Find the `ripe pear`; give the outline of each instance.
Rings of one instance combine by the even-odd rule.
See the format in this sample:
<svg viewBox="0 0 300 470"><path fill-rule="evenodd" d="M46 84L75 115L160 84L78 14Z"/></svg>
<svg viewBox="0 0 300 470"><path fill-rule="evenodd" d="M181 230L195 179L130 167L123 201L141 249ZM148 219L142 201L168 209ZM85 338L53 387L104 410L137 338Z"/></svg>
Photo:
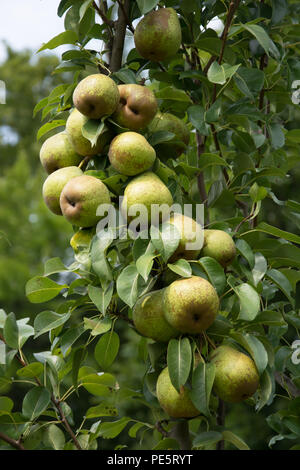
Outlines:
<svg viewBox="0 0 300 470"><path fill-rule="evenodd" d="M189 145L190 134L189 130L185 123L180 119L176 116L170 113L163 113L159 111L149 125L148 130L152 133L163 131L169 132L174 134L176 136L171 140L167 142L157 145L157 151L159 155L163 160L180 156L184 152L185 146Z"/></svg>
<svg viewBox="0 0 300 470"><path fill-rule="evenodd" d="M48 176L43 185L42 191L44 200L49 209L55 214L62 215L60 204L60 195L65 185L73 178L82 175L83 173L81 169L75 166L71 166L69 167L61 168L55 171Z"/></svg>
<svg viewBox="0 0 300 470"><path fill-rule="evenodd" d="M152 167L156 158L156 153L153 147L148 142L143 135L135 132L124 132L115 137L110 144L108 156L111 164L119 173L129 176L133 176L146 171Z"/></svg>
<svg viewBox="0 0 300 470"><path fill-rule="evenodd" d="M43 144L40 150L40 160L47 173L50 174L58 169L70 166L77 166L81 162L82 158L75 149L73 145L72 141L69 136L66 132L61 132L48 138Z"/></svg>
<svg viewBox="0 0 300 470"><path fill-rule="evenodd" d="M178 213L174 213L170 218L169 223L175 226L180 234L180 239L179 244L176 250L170 259L170 262L172 262L182 258L190 260L194 260L198 258L202 247L203 241L203 229L196 221L189 217ZM189 247L189 244L194 244L198 246L194 248Z"/></svg>
<svg viewBox="0 0 300 470"><path fill-rule="evenodd" d="M72 248L75 254L77 254L81 251L84 250L88 250L91 244L93 238L96 233L96 231L95 227L91 227L93 228L82 228L77 231L72 237L70 241L70 245Z"/></svg>
<svg viewBox="0 0 300 470"><path fill-rule="evenodd" d="M135 327L140 334L156 341L167 342L171 339L179 335L179 333L167 323L164 317L163 306L163 290L156 290L143 295L136 303L133 309L133 320Z"/></svg>
<svg viewBox="0 0 300 470"><path fill-rule="evenodd" d="M225 267L232 263L236 255L236 248L231 236L224 231L220 230L211 230L204 230L204 242L202 252L202 256L207 256L211 257L215 259L224 267Z"/></svg>
<svg viewBox="0 0 300 470"><path fill-rule="evenodd" d="M134 216L129 214L130 209L136 204L144 205L145 211L145 217L141 217L141 221L142 225L147 225L151 220L151 207L154 205L166 205L162 209L160 216L160 221L163 221L169 214L169 208L173 203L172 195L167 187L154 172L146 172L132 179L125 189L124 196L121 207L121 210L124 215L127 211L128 220L133 220Z"/></svg>
<svg viewBox="0 0 300 470"><path fill-rule="evenodd" d="M213 388L216 394L224 401L232 403L243 401L252 396L257 390L259 383L259 376L254 361L247 355L227 345L221 345L210 354L210 362L216 365L216 371Z"/></svg>
<svg viewBox="0 0 300 470"><path fill-rule="evenodd" d="M134 131L138 131L144 129L153 119L157 111L158 105L154 94L148 87L135 84L123 84L118 86L120 96L120 100L117 109L111 118L119 125Z"/></svg>
<svg viewBox="0 0 300 470"><path fill-rule="evenodd" d="M168 415L173 418L190 418L198 416L201 413L195 407L189 397L189 392L187 388L181 385L180 394L172 384L169 374L168 366L164 369L163 369L158 378L156 386L156 392L157 398L161 406Z"/></svg>
<svg viewBox="0 0 300 470"><path fill-rule="evenodd" d="M118 88L115 82L109 77L103 74L92 74L80 81L73 92L73 101L76 108L84 115L91 119L98 119L113 114L117 107L120 97Z"/></svg>
<svg viewBox="0 0 300 470"><path fill-rule="evenodd" d="M79 155L86 156L91 156L95 155L102 154L105 147L108 143L111 137L111 133L109 129L105 126L99 136L95 145L93 147L88 139L83 136L82 132L82 128L84 124L88 121L88 118L82 114L75 108L71 113L68 118L66 124L66 130L69 135L73 145Z"/></svg>
<svg viewBox="0 0 300 470"><path fill-rule="evenodd" d="M145 15L140 21L135 29L134 38L136 49L143 58L153 61L163 61L170 58L176 54L181 44L182 37L180 23L176 11L172 8L160 8Z"/></svg>
<svg viewBox="0 0 300 470"><path fill-rule="evenodd" d="M95 214L99 205L104 204L110 204L111 201L108 189L100 179L92 176L83 174L83 175L74 178L67 183L62 191L60 198L60 205L62 213L68 221L74 225L81 227L94 227L101 218Z"/></svg>
<svg viewBox="0 0 300 470"><path fill-rule="evenodd" d="M165 318L172 327L183 333L197 334L206 330L214 321L219 308L219 299L216 291L210 282L198 276L193 276L189 278L180 279L175 281L165 288L164 295L164 306Z"/></svg>

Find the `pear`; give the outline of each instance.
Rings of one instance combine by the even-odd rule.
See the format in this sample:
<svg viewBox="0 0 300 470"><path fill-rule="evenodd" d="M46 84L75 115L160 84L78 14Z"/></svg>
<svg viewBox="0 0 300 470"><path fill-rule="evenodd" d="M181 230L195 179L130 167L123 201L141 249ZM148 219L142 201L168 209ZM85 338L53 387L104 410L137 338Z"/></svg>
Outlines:
<svg viewBox="0 0 300 470"><path fill-rule="evenodd" d="M216 365L216 371L213 388L218 397L227 402L233 403L245 400L253 395L257 390L259 383L259 376L254 361L247 355L227 345L221 345L210 354L210 362Z"/></svg>
<svg viewBox="0 0 300 470"><path fill-rule="evenodd" d="M86 249L87 250L88 250L91 244L93 238L96 233L96 231L95 227L91 227L93 228L83 228L78 230L72 237L70 241L70 245L72 248L75 254L77 254L81 251Z"/></svg>
<svg viewBox="0 0 300 470"><path fill-rule="evenodd" d="M140 21L135 29L134 38L136 49L143 58L153 61L163 61L170 58L176 54L181 44L182 37L180 23L177 14L173 8L160 8L145 15Z"/></svg>
<svg viewBox="0 0 300 470"><path fill-rule="evenodd" d="M167 342L171 339L179 335L180 334L167 323L164 317L162 297L163 299L163 290L156 290L143 295L136 303L133 309L132 317L135 327L140 334L148 338L161 342Z"/></svg>
<svg viewBox="0 0 300 470"><path fill-rule="evenodd" d="M206 330L214 321L219 309L219 299L216 291L212 285L206 280L198 276L193 276L189 278L180 279L175 281L165 288L164 297L164 306L165 318L171 326L182 333L197 334Z"/></svg>
<svg viewBox="0 0 300 470"><path fill-rule="evenodd" d="M162 221L169 216L169 209L173 202L172 195L167 187L154 172L146 172L132 179L125 189L124 196L121 207L121 210L124 215L127 211L128 220L133 220L133 214L129 214L131 208L134 209L135 204L143 205L146 213L141 218L141 225L147 225L151 220L151 206L154 211L153 205L163 205L159 220Z"/></svg>
<svg viewBox="0 0 300 470"><path fill-rule="evenodd" d="M69 167L61 168L55 171L48 176L43 185L42 191L44 200L47 206L53 213L58 215L62 215L60 204L60 195L65 185L73 178L84 174L80 168L73 166Z"/></svg>
<svg viewBox="0 0 300 470"><path fill-rule="evenodd" d="M189 129L183 121L176 116L170 113L163 113L159 111L149 125L148 130L152 133L159 132L163 131L172 133L175 135L173 139L165 143L157 144L157 150L159 157L163 160L180 156L184 152L185 148L189 143L190 135Z"/></svg>
<svg viewBox="0 0 300 470"><path fill-rule="evenodd" d="M207 256L211 257L215 259L224 267L225 267L232 263L236 255L236 248L231 236L224 231L220 230L211 230L204 230L204 242L202 252L202 256Z"/></svg>
<svg viewBox="0 0 300 470"><path fill-rule="evenodd" d="M67 183L62 191L60 198L60 205L62 213L69 222L76 226L83 227L93 227L102 218L96 215L96 212L99 205L104 204L110 204L111 201L108 189L100 179L92 176L83 174L83 175L74 178Z"/></svg>
<svg viewBox="0 0 300 470"><path fill-rule="evenodd" d="M116 112L112 115L112 119L120 126L135 131L143 130L152 120L157 112L158 105L154 94L148 87L135 84L123 84L118 86L120 95L120 99Z"/></svg>
<svg viewBox="0 0 300 470"><path fill-rule="evenodd" d="M129 176L133 176L146 171L153 165L156 157L156 154L154 149L148 142L143 135L133 132L125 132L120 134L113 139L110 145L108 154L111 165L121 174Z"/></svg>
<svg viewBox="0 0 300 470"><path fill-rule="evenodd" d="M84 115L91 119L100 119L105 116L113 114L117 107L120 97L118 88L115 82L109 77L103 74L92 74L80 81L73 92L73 101L76 108Z"/></svg>
<svg viewBox="0 0 300 470"><path fill-rule="evenodd" d="M82 132L82 128L84 124L88 121L88 118L82 114L75 108L71 113L68 118L66 124L66 130L70 137L72 143L78 154L84 156L91 156L95 155L102 154L105 147L108 143L111 137L111 131L105 126L99 136L95 145L93 147L88 139L83 136Z"/></svg>
<svg viewBox="0 0 300 470"><path fill-rule="evenodd" d="M50 174L58 169L65 167L72 166L77 166L81 162L82 158L76 151L70 138L68 134L64 131L54 135L48 138L43 144L40 150L40 160L47 173Z"/></svg>
<svg viewBox="0 0 300 470"><path fill-rule="evenodd" d="M157 398L161 406L168 415L173 418L192 418L201 414L195 407L189 397L189 391L185 386L181 386L179 393L172 384L169 374L168 366L164 369L163 369L158 378L156 386L156 392Z"/></svg>
<svg viewBox="0 0 300 470"><path fill-rule="evenodd" d="M170 263L182 258L189 260L193 260L197 259L200 253L202 247L203 241L203 229L196 221L189 217L178 213L174 213L170 218L169 223L175 226L180 234L180 239L179 244L176 250L170 259ZM198 246L194 248L189 247L189 244L194 244Z"/></svg>

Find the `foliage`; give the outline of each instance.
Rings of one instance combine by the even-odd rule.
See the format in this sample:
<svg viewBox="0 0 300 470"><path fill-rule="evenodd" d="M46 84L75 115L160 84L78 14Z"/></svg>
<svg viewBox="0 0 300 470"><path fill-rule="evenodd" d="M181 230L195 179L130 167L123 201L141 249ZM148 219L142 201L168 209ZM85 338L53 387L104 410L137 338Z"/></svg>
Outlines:
<svg viewBox="0 0 300 470"><path fill-rule="evenodd" d="M161 110L173 113L186 122L190 130L190 143L179 158L157 163L155 171L166 182L177 203L205 203L207 227L226 230L234 237L238 253L234 263L225 270L209 257L174 264L169 260L176 249L163 235L154 241L154 229L150 230L150 240L119 240L109 234L94 237L91 245L75 255L75 261L66 267L58 257L47 261L44 274L29 281L26 288L27 297L34 303L46 302L59 296L60 302L55 312L46 308L35 317L33 324L1 311L0 324L7 347L5 362L0 371L1 403L0 432L10 437L17 448L94 449L104 445L102 439L115 439L125 430L138 443L150 432L156 448L177 448L178 442L170 437L179 422L169 419L159 406L155 394L155 385L158 374L167 364L172 365L171 380L176 389L185 384L190 390L190 395L201 416L187 421L194 449L221 448L222 442L239 449L247 449L249 445L220 419L220 404L212 391L214 370L206 361L209 351L224 340L247 352L253 358L260 375L260 388L254 396L241 406L253 413L264 413L273 435L269 442L271 448L284 439L287 448L299 448L300 428L299 367L294 360L293 342L299 338L299 236L264 221L264 205L270 201L298 224L300 203L291 199L279 200L273 188L287 181L299 163L298 148L300 129L293 127L298 117L298 105L291 102L293 81L300 78L298 63L299 6L294 1L238 2L168 0L163 2L143 1L131 2L127 15L129 42L132 22L156 6L172 6L180 16L183 38L182 48L173 59L162 63L146 62L132 47L120 68L109 75L118 83L147 83L155 93ZM43 119L48 119L40 129L38 137L63 124L72 103L72 93L79 79L88 74L109 69L110 56L106 49L102 53L87 49L90 38L101 39L109 49L117 8L119 17L124 10L114 1L108 10L102 10L92 1L61 0L57 13L65 16L65 32L43 45L42 49L52 49L63 44L72 45L53 72L57 74L72 72L72 84L60 84L36 105L35 112L43 111ZM175 271L181 276L193 274L209 279L215 286L221 301L220 313L214 323L203 335L182 337L163 345L140 337L134 331L131 318L133 305L143 293L163 286L164 279ZM128 181L114 172L105 159L100 162L95 159L89 162L88 170L105 182L115 197L122 194ZM118 368L123 367L130 374L129 360L135 353L142 364L139 387L130 387L130 377L122 384L118 378ZM13 402L8 396L9 387L16 381L25 381L28 387L21 410L13 411ZM25 354L26 341L45 335L49 338L46 351ZM149 409L146 421L123 412L131 401ZM89 401L81 415L77 416L76 396L88 392ZM208 25L217 15L226 27L221 35ZM169 140L170 136L145 134L154 146ZM193 371L192 356L196 351L203 359ZM129 334L133 338L125 361L123 349ZM70 283L64 281L66 273L73 276Z"/></svg>

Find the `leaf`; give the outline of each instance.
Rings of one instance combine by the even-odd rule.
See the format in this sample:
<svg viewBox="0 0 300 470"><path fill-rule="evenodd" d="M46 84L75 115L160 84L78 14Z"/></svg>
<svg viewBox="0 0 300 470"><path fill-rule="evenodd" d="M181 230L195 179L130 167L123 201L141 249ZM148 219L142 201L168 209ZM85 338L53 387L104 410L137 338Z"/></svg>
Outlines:
<svg viewBox="0 0 300 470"><path fill-rule="evenodd" d="M112 325L112 321L110 317L106 317L99 320L97 320L88 318L84 318L84 329L92 329L91 334L92 336L96 336L105 333L110 330Z"/></svg>
<svg viewBox="0 0 300 470"><path fill-rule="evenodd" d="M210 416L209 405L210 397L212 389L215 376L215 365L213 364L200 362L196 368L193 373L192 380L192 388L189 395L195 407L204 415L208 417Z"/></svg>
<svg viewBox="0 0 300 470"><path fill-rule="evenodd" d="M159 2L159 0L137 0L137 3L142 16L143 15L144 15L154 8L156 7Z"/></svg>
<svg viewBox="0 0 300 470"><path fill-rule="evenodd" d="M169 269L177 274L182 277L191 277L192 273L192 270L190 265L187 260L183 259L180 259L175 262L175 263L167 265Z"/></svg>
<svg viewBox="0 0 300 470"><path fill-rule="evenodd" d="M115 416L119 415L117 410L114 406L108 405L104 403L100 403L100 404L94 407L89 408L86 413L86 418L94 418L106 416Z"/></svg>
<svg viewBox="0 0 300 470"><path fill-rule="evenodd" d="M104 439L112 439L118 436L126 426L133 419L126 417L124 417L117 421L101 423L100 427L99 428L99 435Z"/></svg>
<svg viewBox="0 0 300 470"><path fill-rule="evenodd" d="M9 398L4 396L0 396L0 413L3 412L8 413L12 410L14 405L13 401Z"/></svg>
<svg viewBox="0 0 300 470"><path fill-rule="evenodd" d="M193 441L193 447L211 446L211 445L215 444L220 441L223 437L221 433L216 431L209 431L207 432L203 432L197 435L196 436Z"/></svg>
<svg viewBox="0 0 300 470"><path fill-rule="evenodd" d="M175 101L191 103L191 100L185 91L174 88L170 86L163 88L155 92L157 100L158 99L173 100Z"/></svg>
<svg viewBox="0 0 300 470"><path fill-rule="evenodd" d="M73 31L63 31L65 32L59 34L46 43L44 43L42 47L37 51L40 52L47 49L54 49L57 47L61 45L68 44L76 44L78 40L77 32Z"/></svg>
<svg viewBox="0 0 300 470"><path fill-rule="evenodd" d="M90 393L96 396L102 396L100 397L110 396L112 392L111 388L115 387L116 382L114 376L110 374L106 373L101 373L99 374L89 374L83 377L80 381L86 390Z"/></svg>
<svg viewBox="0 0 300 470"><path fill-rule="evenodd" d="M154 254L148 254L146 253L136 260L136 267L138 272L144 280L146 283L153 266L154 258L158 255Z"/></svg>
<svg viewBox="0 0 300 470"><path fill-rule="evenodd" d="M188 118L192 125L202 134L207 136L209 133L209 127L207 123L205 121L205 111L203 107L199 105L192 105L194 106L190 106L187 110Z"/></svg>
<svg viewBox="0 0 300 470"><path fill-rule="evenodd" d="M48 276L54 274L66 271L68 271L68 270L62 262L60 258L56 257L47 260L44 266L44 276Z"/></svg>
<svg viewBox="0 0 300 470"><path fill-rule="evenodd" d="M268 278L280 289L289 300L290 301L293 306L294 304L294 300L291 295L292 291L292 286L287 278L284 274L279 271L274 269L271 269L267 271L266 276Z"/></svg>
<svg viewBox="0 0 300 470"><path fill-rule="evenodd" d="M40 276L36 276L28 281L26 285L26 295L30 302L35 303L41 303L46 302L54 298L60 293L62 289L69 287L65 285L58 284L52 280L48 278Z"/></svg>
<svg viewBox="0 0 300 470"><path fill-rule="evenodd" d="M136 84L137 82L135 74L133 71L133 70L127 68L123 68L113 74L115 76L123 83L128 84Z"/></svg>
<svg viewBox="0 0 300 470"><path fill-rule="evenodd" d="M6 318L4 325L3 331L4 339L8 346L15 349L19 349L19 331L15 315L12 311Z"/></svg>
<svg viewBox="0 0 300 470"><path fill-rule="evenodd" d="M60 340L60 346L63 356L66 356L67 353L70 348L83 333L85 331L83 327L79 326L74 328L69 328L62 336Z"/></svg>
<svg viewBox="0 0 300 470"><path fill-rule="evenodd" d="M255 257L253 252L251 248L248 243L244 240L242 239L240 239L236 241L236 248L239 253L247 260L249 265L251 269L253 269L255 264Z"/></svg>
<svg viewBox="0 0 300 470"><path fill-rule="evenodd" d="M256 406L256 411L260 411L268 402L271 396L273 388L272 381L270 376L267 370L264 370L264 371L260 379L260 386L259 390L260 396L259 400Z"/></svg>
<svg viewBox="0 0 300 470"><path fill-rule="evenodd" d="M103 119L101 121L97 120L90 119L85 122L82 127L82 135L90 142L92 147L96 146L98 139L102 132L105 126Z"/></svg>
<svg viewBox="0 0 300 470"><path fill-rule="evenodd" d="M104 334L99 340L95 348L94 355L96 360L100 366L104 369L109 368L114 361L118 353L120 342L118 334L113 331L111 331Z"/></svg>
<svg viewBox="0 0 300 470"><path fill-rule="evenodd" d="M47 123L40 127L40 128L37 134L37 140L40 140L40 138L50 131L56 128L65 126L66 121L62 119L58 119Z"/></svg>
<svg viewBox="0 0 300 470"><path fill-rule="evenodd" d="M26 378L32 378L37 377L43 373L44 367L40 362L33 362L22 368L17 370L17 374L19 377Z"/></svg>
<svg viewBox="0 0 300 470"><path fill-rule="evenodd" d="M201 257L198 262L203 269L207 275L211 283L215 288L218 294L221 295L224 291L226 284L226 278L222 266L214 259L210 257Z"/></svg>
<svg viewBox="0 0 300 470"><path fill-rule="evenodd" d="M234 446L240 450L250 450L249 446L239 437L235 434L230 431L226 430L222 432L222 435L224 440L229 442L234 445Z"/></svg>
<svg viewBox="0 0 300 470"><path fill-rule="evenodd" d="M268 363L268 355L262 343L253 335L247 334L249 333L244 334L236 332L233 332L229 335L242 346L250 354L256 365L259 375L261 375L266 368Z"/></svg>
<svg viewBox="0 0 300 470"><path fill-rule="evenodd" d="M189 339L185 337L180 339L171 339L168 344L167 357L167 361L169 373L170 378L173 385L179 393L181 386L185 384L188 378L191 366L192 358L192 354L191 347Z"/></svg>
<svg viewBox="0 0 300 470"><path fill-rule="evenodd" d="M207 73L208 80L213 83L218 84L225 84L227 79L232 77L236 72L240 66L242 64L239 64L232 66L226 63L221 65L216 61L214 61L211 65Z"/></svg>
<svg viewBox="0 0 300 470"><path fill-rule="evenodd" d="M50 424L46 429L45 431L43 440L46 446L52 448L50 449L59 450L63 450L65 443L65 439L64 434L60 428L54 424Z"/></svg>
<svg viewBox="0 0 300 470"><path fill-rule="evenodd" d="M112 230L102 230L93 238L91 248L91 256L92 268L99 278L103 289L106 287L108 282L112 281L112 275L111 268L108 261L106 256L107 250L113 241L114 237Z"/></svg>
<svg viewBox="0 0 300 470"><path fill-rule="evenodd" d="M169 258L170 258L177 248L179 244L181 236L177 228L173 224L165 223L159 227L152 225L150 229L150 234L153 245L164 261L167 262Z"/></svg>
<svg viewBox="0 0 300 470"><path fill-rule="evenodd" d="M263 278L267 271L267 262L264 256L260 253L255 253L255 263L252 272L253 280L256 287L258 284Z"/></svg>
<svg viewBox="0 0 300 470"><path fill-rule="evenodd" d="M175 137L175 134L171 132L167 131L157 131L152 134L148 140L149 144L153 147L159 144L170 141Z"/></svg>
<svg viewBox="0 0 300 470"><path fill-rule="evenodd" d="M131 308L132 308L136 301L138 297L139 291L139 281L140 275L137 269L136 265L131 264L124 269L118 277L116 286L118 294L120 298L124 302Z"/></svg>
<svg viewBox="0 0 300 470"><path fill-rule="evenodd" d="M22 414L30 421L34 421L42 413L46 410L51 400L51 396L49 391L45 388L41 386L30 389L25 396L23 401L22 410Z"/></svg>
<svg viewBox="0 0 300 470"><path fill-rule="evenodd" d="M269 123L271 124L267 124L267 127L271 142L271 144L274 149L278 149L284 146L285 142L285 136L283 131L283 127L280 124L276 123Z"/></svg>
<svg viewBox="0 0 300 470"><path fill-rule="evenodd" d="M240 310L239 319L249 321L253 321L259 312L260 308L260 298L258 294L254 288L247 283L243 283L235 287L228 279L229 286L230 285L238 297L240 301Z"/></svg>
<svg viewBox="0 0 300 470"><path fill-rule="evenodd" d="M180 450L180 448L179 444L176 439L169 438L165 438L158 442L158 444L151 450Z"/></svg>
<svg viewBox="0 0 300 470"><path fill-rule="evenodd" d="M36 338L45 333L64 324L70 317L72 313L59 314L55 312L51 311L44 311L37 315L34 321L34 325L35 337Z"/></svg>
<svg viewBox="0 0 300 470"><path fill-rule="evenodd" d="M255 229L251 230L251 232L258 231L260 231L274 236L280 238L290 241L297 244L300 244L300 238L299 236L289 232L285 231L282 230L272 226L264 222L261 222ZM243 236L250 232L244 232L244 233L239 236Z"/></svg>
<svg viewBox="0 0 300 470"><path fill-rule="evenodd" d="M104 290L103 288L89 285L88 288L88 294L93 303L94 303L100 312L104 315L105 315L107 309L110 303L113 293L114 288L114 284L110 283L108 287Z"/></svg>
<svg viewBox="0 0 300 470"><path fill-rule="evenodd" d="M81 21L85 15L87 11L91 4L92 4L93 0L85 0L81 6L79 10L79 21Z"/></svg>
<svg viewBox="0 0 300 470"><path fill-rule="evenodd" d="M253 100L255 95L259 93L263 86L264 82L264 72L258 69L245 67L241 66L235 75L234 79L235 83L239 89L244 95Z"/></svg>
<svg viewBox="0 0 300 470"><path fill-rule="evenodd" d="M270 52L275 58L275 59L279 59L280 55L279 52L277 48L266 32L261 26L253 24L241 24L242 27L249 32L254 36L265 51L268 56Z"/></svg>

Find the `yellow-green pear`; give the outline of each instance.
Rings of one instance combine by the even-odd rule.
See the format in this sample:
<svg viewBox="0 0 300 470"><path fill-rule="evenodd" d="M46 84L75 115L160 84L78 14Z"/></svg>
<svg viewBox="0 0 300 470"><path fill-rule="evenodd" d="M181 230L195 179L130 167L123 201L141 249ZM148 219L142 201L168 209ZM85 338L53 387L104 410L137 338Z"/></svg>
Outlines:
<svg viewBox="0 0 300 470"><path fill-rule="evenodd" d="M112 116L112 118L119 126L135 131L143 130L153 119L157 111L158 105L154 94L149 87L133 84L123 84L118 86L120 96L120 100L117 108L115 112Z"/></svg>
<svg viewBox="0 0 300 470"><path fill-rule="evenodd" d="M92 239L96 233L96 231L95 227L91 227L93 228L82 228L77 231L72 237L70 241L70 245L72 248L75 254L77 254L82 250L87 249L90 247Z"/></svg>
<svg viewBox="0 0 300 470"><path fill-rule="evenodd" d="M80 81L73 92L73 101L76 108L84 115L91 119L100 119L105 116L113 114L117 107L120 97L118 88L115 82L109 77L103 74L92 74Z"/></svg>
<svg viewBox="0 0 300 470"><path fill-rule="evenodd" d="M100 216L96 215L97 209L101 204L111 204L109 190L101 180L92 176L83 174L83 175L74 178L67 183L62 191L60 198L60 205L62 213L71 224L81 227L94 227L101 218Z"/></svg>
<svg viewBox="0 0 300 470"><path fill-rule="evenodd" d="M170 113L163 113L159 111L149 125L148 129L151 133L160 132L164 131L172 133L175 135L173 139L167 142L158 144L157 149L158 156L163 160L170 158L174 158L180 156L184 152L185 148L189 143L190 135L189 129L183 121L176 116Z"/></svg>
<svg viewBox="0 0 300 470"><path fill-rule="evenodd" d="M82 132L82 128L84 124L88 121L88 118L81 113L75 108L72 111L67 120L66 125L66 130L76 151L79 155L86 156L91 156L95 155L102 154L111 137L111 131L105 126L99 136L95 145L93 146L87 138L83 136Z"/></svg>
<svg viewBox="0 0 300 470"><path fill-rule="evenodd" d="M58 215L62 215L60 204L60 195L65 185L73 178L82 175L83 173L81 169L75 166L71 166L69 167L61 168L55 171L48 176L43 185L42 193L45 202L47 206L53 213Z"/></svg>
<svg viewBox="0 0 300 470"><path fill-rule="evenodd" d="M156 153L153 147L148 142L143 135L139 134L140 133L129 131L131 132L125 132L118 135L113 139L110 145L108 154L111 165L121 174L129 176L133 176L150 169L154 163L156 157Z"/></svg>
<svg viewBox="0 0 300 470"><path fill-rule="evenodd" d="M189 278L180 279L175 281L165 288L164 295L164 308L165 318L171 326L182 333L197 334L206 330L214 321L218 312L219 306L219 299L216 291L210 282L198 276L193 276Z"/></svg>
<svg viewBox="0 0 300 470"><path fill-rule="evenodd" d="M172 262L182 258L189 260L193 260L197 259L200 253L203 243L203 230L201 226L193 219L187 216L178 213L174 213L170 218L169 223L174 225L180 234L180 239L179 244L176 250L170 259L170 262Z"/></svg>
<svg viewBox="0 0 300 470"><path fill-rule="evenodd" d="M221 345L210 354L210 362L216 365L216 370L213 388L218 397L227 402L233 403L245 400L252 396L256 391L259 385L259 375L254 362L249 356L227 345Z"/></svg>
<svg viewBox="0 0 300 470"><path fill-rule="evenodd" d="M151 210L152 208L152 213L157 212L158 206L162 206L159 216L160 221L162 221L169 216L169 209L173 202L172 195L167 187L155 173L151 172L146 172L132 179L125 189L124 196L121 207L122 214L127 214L128 220L131 220L138 216L138 213L134 214L132 213L138 206L136 205L142 206L143 210L143 213L140 218L142 225L147 225L151 220Z"/></svg>
<svg viewBox="0 0 300 470"><path fill-rule="evenodd" d="M168 324L164 317L163 306L163 290L157 290L145 294L137 301L133 309L132 317L136 329L141 335L159 342L167 342L172 338L174 338L180 334Z"/></svg>
<svg viewBox="0 0 300 470"><path fill-rule="evenodd" d="M208 230L204 230L204 242L202 251L201 255L211 257L215 259L224 267L225 267L232 263L236 255L236 248L234 242L232 238L227 232L220 230L206 229Z"/></svg>
<svg viewBox="0 0 300 470"><path fill-rule="evenodd" d="M74 147L69 135L65 131L54 135L48 138L43 144L40 150L40 160L45 170L50 174L58 169L70 166L77 166L81 162L82 158L78 153Z"/></svg>
<svg viewBox="0 0 300 470"><path fill-rule="evenodd" d="M145 15L140 21L135 29L134 38L136 49L143 58L153 61L163 61L174 56L180 47L182 37L180 23L176 11L172 8L159 8L158 10L152 11Z"/></svg>
<svg viewBox="0 0 300 470"><path fill-rule="evenodd" d="M201 413L195 407L192 402L189 396L189 392L187 388L182 385L179 393L172 384L169 374L168 366L167 368L163 369L158 378L156 386L156 392L157 398L160 404L163 409L170 417L175 418L192 418L197 416Z"/></svg>

